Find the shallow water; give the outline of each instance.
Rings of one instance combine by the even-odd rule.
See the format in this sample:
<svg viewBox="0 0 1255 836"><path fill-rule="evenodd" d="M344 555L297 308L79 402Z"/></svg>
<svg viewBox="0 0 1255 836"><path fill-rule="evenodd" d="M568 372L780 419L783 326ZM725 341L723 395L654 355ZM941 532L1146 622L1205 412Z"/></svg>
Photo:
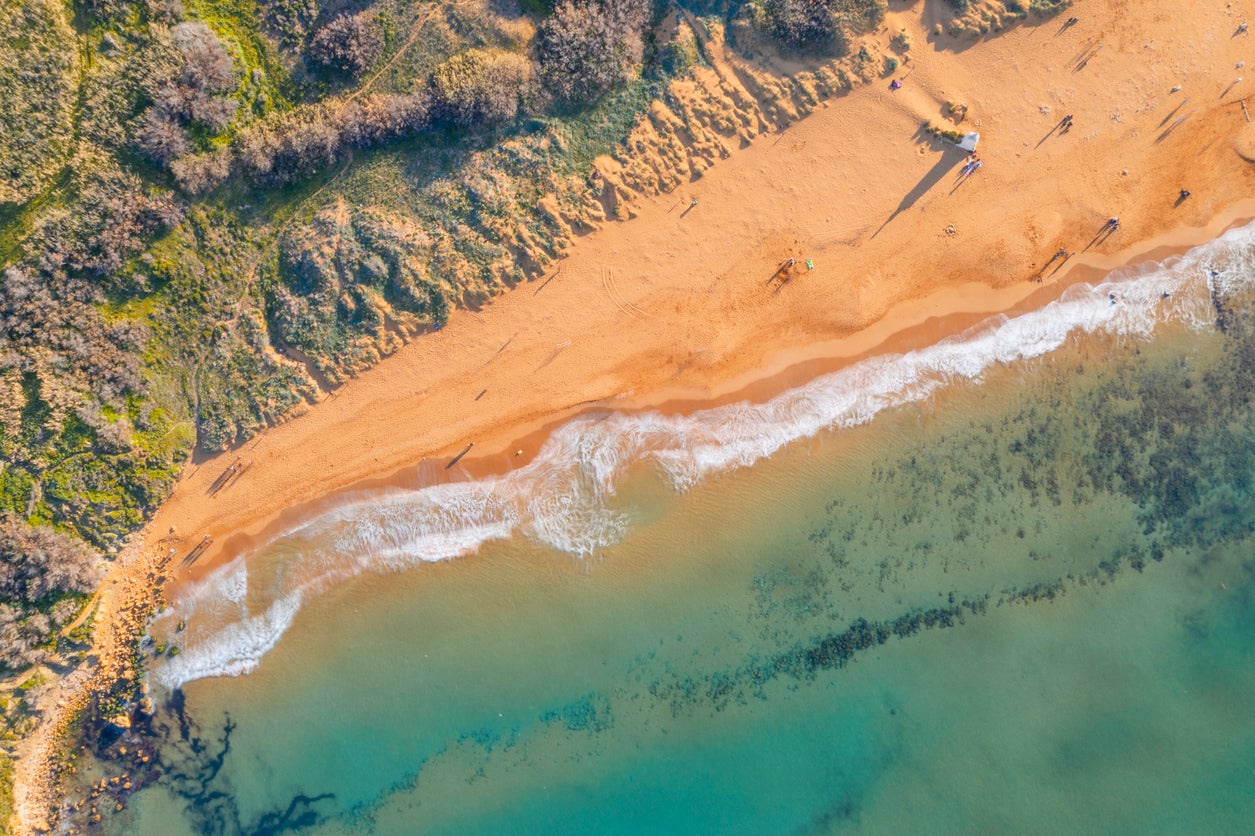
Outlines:
<svg viewBox="0 0 1255 836"><path fill-rule="evenodd" d="M512 482L362 502L287 536L176 604L153 633L184 645L181 655L151 664L153 682L182 686L186 740L172 711L160 756L162 777L110 821L116 833L277 832L300 825L318 832L971 832L1181 831L1240 832L1255 812L1255 550L1251 480L1255 473L1255 330L1244 318L1251 233L1242 231L1179 263L1123 276L1117 288L1076 292L1068 328L998 322L922 359L891 361L791 394L769 409L744 407L705 419L610 419L568 434L520 494ZM1222 330L1214 326L1213 288L1222 300ZM1202 264L1216 262L1220 276L1209 285Z"/></svg>

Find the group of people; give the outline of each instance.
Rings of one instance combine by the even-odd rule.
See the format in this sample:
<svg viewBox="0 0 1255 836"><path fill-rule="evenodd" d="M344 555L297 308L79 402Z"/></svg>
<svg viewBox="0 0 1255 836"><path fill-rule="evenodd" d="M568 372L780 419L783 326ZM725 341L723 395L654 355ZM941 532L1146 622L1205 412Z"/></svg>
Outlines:
<svg viewBox="0 0 1255 836"><path fill-rule="evenodd" d="M962 170L961 175L966 176L973 174L983 166L983 161L981 161L976 153L972 153L969 157Z"/></svg>

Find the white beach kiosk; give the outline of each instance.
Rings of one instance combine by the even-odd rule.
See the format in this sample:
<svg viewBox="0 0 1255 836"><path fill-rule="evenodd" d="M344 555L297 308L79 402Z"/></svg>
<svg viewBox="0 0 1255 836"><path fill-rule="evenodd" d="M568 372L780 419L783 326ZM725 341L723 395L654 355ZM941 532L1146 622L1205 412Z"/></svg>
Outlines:
<svg viewBox="0 0 1255 836"><path fill-rule="evenodd" d="M957 144L959 148L970 153L974 152L980 139L980 134L976 132L972 132L965 135Z"/></svg>

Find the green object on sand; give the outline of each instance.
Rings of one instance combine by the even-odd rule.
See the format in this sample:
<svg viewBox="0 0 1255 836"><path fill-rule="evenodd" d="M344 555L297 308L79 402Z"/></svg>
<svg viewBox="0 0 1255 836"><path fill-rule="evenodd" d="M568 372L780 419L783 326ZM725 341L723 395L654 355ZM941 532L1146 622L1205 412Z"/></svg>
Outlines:
<svg viewBox="0 0 1255 836"><path fill-rule="evenodd" d="M809 271L815 269L814 265L813 260L807 259L806 261L806 265Z"/></svg>

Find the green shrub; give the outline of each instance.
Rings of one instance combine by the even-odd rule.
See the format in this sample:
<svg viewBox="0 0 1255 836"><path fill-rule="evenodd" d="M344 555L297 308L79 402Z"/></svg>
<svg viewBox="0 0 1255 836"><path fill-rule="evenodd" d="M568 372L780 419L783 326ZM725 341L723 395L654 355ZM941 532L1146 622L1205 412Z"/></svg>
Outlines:
<svg viewBox="0 0 1255 836"><path fill-rule="evenodd" d="M319 14L319 6L316 0L269 0L263 4L266 6L265 18L271 29L276 33L283 44L289 47L294 46L303 40Z"/></svg>
<svg viewBox="0 0 1255 836"><path fill-rule="evenodd" d="M521 101L531 86L532 65L519 55L498 50L475 49L454 56L437 67L432 73L432 87L434 102L442 117L458 125L467 126L513 120L518 115Z"/></svg>
<svg viewBox="0 0 1255 836"><path fill-rule="evenodd" d="M392 341L385 326L388 322L411 336L425 326L442 325L461 293L455 283L437 281L431 273L432 243L420 227L373 209L353 209L341 204L319 212L309 223L295 228L285 236L280 252L279 281L270 294L269 316L273 331L282 343L297 348L315 360L323 371L336 380L349 376L390 351Z"/></svg>

